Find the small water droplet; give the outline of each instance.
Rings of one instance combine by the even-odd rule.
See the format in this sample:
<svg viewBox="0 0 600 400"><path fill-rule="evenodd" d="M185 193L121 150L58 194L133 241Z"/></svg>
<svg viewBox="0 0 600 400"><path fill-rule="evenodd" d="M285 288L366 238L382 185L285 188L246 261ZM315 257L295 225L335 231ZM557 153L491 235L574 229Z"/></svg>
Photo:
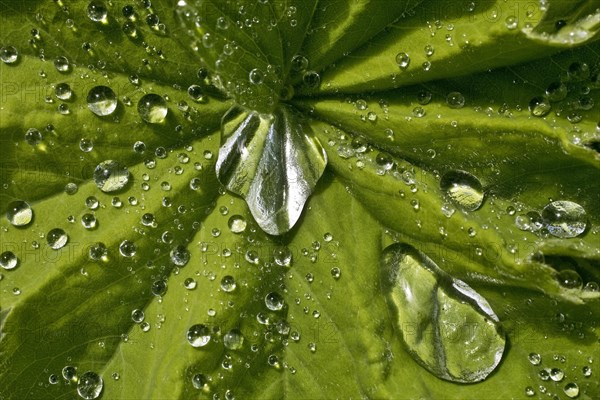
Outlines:
<svg viewBox="0 0 600 400"><path fill-rule="evenodd" d="M270 292L272 293L268 293L265 297L265 304L268 309L274 311L278 311L282 309L284 305L284 299L279 293L275 292Z"/></svg>
<svg viewBox="0 0 600 400"><path fill-rule="evenodd" d="M103 379L96 373L91 371L87 371L79 377L77 384L77 392L82 399L90 400L97 399L100 395L102 391L103 387Z"/></svg>
<svg viewBox="0 0 600 400"><path fill-rule="evenodd" d="M507 29L512 30L516 29L518 26L518 21L517 17L513 16L508 16L505 20L505 24L507 28Z"/></svg>
<svg viewBox="0 0 600 400"><path fill-rule="evenodd" d="M264 78L264 73L258 69L254 67L249 73L249 81L253 84L258 85L262 83Z"/></svg>
<svg viewBox="0 0 600 400"><path fill-rule="evenodd" d="M168 109L167 104L164 98L157 94L150 93L143 96L139 101L137 106L137 110L141 118L145 121L149 123L156 124L162 123L165 119L168 113Z"/></svg>
<svg viewBox="0 0 600 400"><path fill-rule="evenodd" d="M556 278L561 286L570 289L581 289L583 285L582 277L575 271L570 269L560 270L556 276Z"/></svg>
<svg viewBox="0 0 600 400"><path fill-rule="evenodd" d="M446 102L450 108L457 109L459 109L463 107L465 103L465 99L461 92L450 92L446 97Z"/></svg>
<svg viewBox="0 0 600 400"><path fill-rule="evenodd" d="M570 382L565 385L564 389L564 393L570 398L575 398L579 396L579 387L576 383Z"/></svg>
<svg viewBox="0 0 600 400"><path fill-rule="evenodd" d="M565 99L568 93L567 87L563 82L557 81L548 85L545 92L548 100L552 102L556 102Z"/></svg>
<svg viewBox="0 0 600 400"><path fill-rule="evenodd" d="M426 45L424 48L425 55L428 57L431 57L434 53L434 47L431 45Z"/></svg>
<svg viewBox="0 0 600 400"><path fill-rule="evenodd" d="M62 370L61 372L64 379L70 382L72 382L77 381L77 377L76 368L72 366L65 366Z"/></svg>
<svg viewBox="0 0 600 400"><path fill-rule="evenodd" d="M228 222L228 226L232 233L241 233L245 231L247 224L246 220L240 215L234 215L229 218Z"/></svg>
<svg viewBox="0 0 600 400"><path fill-rule="evenodd" d="M180 245L171 250L170 255L171 261L172 261L174 265L181 266L185 266L188 262L190 258L190 253L185 246Z"/></svg>
<svg viewBox="0 0 600 400"><path fill-rule="evenodd" d="M90 246L88 253L90 259L96 261L103 260L106 258L107 254L107 249L105 244L101 242L96 242Z"/></svg>
<svg viewBox="0 0 600 400"><path fill-rule="evenodd" d="M87 9L87 14L89 19L96 22L106 23L107 20L108 10L105 4L101 1L94 0L89 3Z"/></svg>
<svg viewBox="0 0 600 400"><path fill-rule="evenodd" d="M116 110L118 102L117 97L113 90L106 86L95 86L89 91L86 99L87 101L87 105L90 111L99 116L107 116L112 114Z"/></svg>
<svg viewBox="0 0 600 400"><path fill-rule="evenodd" d="M46 237L48 245L53 249L57 250L63 247L67 244L68 240L68 236L64 230L59 228L54 228L47 233Z"/></svg>
<svg viewBox="0 0 600 400"><path fill-rule="evenodd" d="M69 60L66 57L62 56L58 56L54 61L54 65L58 72L69 72L71 67Z"/></svg>
<svg viewBox="0 0 600 400"><path fill-rule="evenodd" d="M151 290L153 295L156 296L162 296L166 293L167 289L167 282L164 280L158 280L154 282L153 282L151 286Z"/></svg>
<svg viewBox="0 0 600 400"><path fill-rule="evenodd" d="M133 257L136 255L137 249L134 243L128 240L124 240L120 243L119 248L119 253L124 257Z"/></svg>
<svg viewBox="0 0 600 400"><path fill-rule="evenodd" d="M400 69L405 69L409 66L410 62L410 57L406 52L401 52L397 54L395 59L396 63Z"/></svg>
<svg viewBox="0 0 600 400"><path fill-rule="evenodd" d="M111 160L107 160L100 163L95 169L93 174L93 178L98 188L102 191L107 193L119 190L126 186L129 180L130 175L128 170L126 167L122 167L118 162Z"/></svg>
<svg viewBox="0 0 600 400"><path fill-rule="evenodd" d="M542 117L547 115L551 111L552 107L549 101L545 98L540 96L536 96L530 100L528 107L530 112L532 116L538 117Z"/></svg>
<svg viewBox="0 0 600 400"><path fill-rule="evenodd" d="M285 267L286 267L290 266L292 259L292 254L291 250L287 247L286 246L282 246L277 248L273 250L274 259L275 263L280 266Z"/></svg>
<svg viewBox="0 0 600 400"><path fill-rule="evenodd" d="M550 377L553 381L557 382L562 381L562 380L564 377L564 372L559 368L552 368L550 371Z"/></svg>
<svg viewBox="0 0 600 400"><path fill-rule="evenodd" d="M32 221L33 217L33 211L30 206L27 202L20 200L10 202L7 208L6 215L8 222L14 226L18 226L19 227L28 225Z"/></svg>
<svg viewBox="0 0 600 400"><path fill-rule="evenodd" d="M191 345L194 347L203 347L207 345L210 341L211 337L211 333L209 328L205 325L201 324L195 324L188 329L186 336L189 343Z"/></svg>
<svg viewBox="0 0 600 400"><path fill-rule="evenodd" d="M242 348L244 340L244 338L240 330L236 329L232 329L224 335L223 340L224 345L227 349L232 350L237 350Z"/></svg>
<svg viewBox="0 0 600 400"><path fill-rule="evenodd" d="M308 71L303 74L303 75L302 79L303 83L306 87L314 89L315 88L319 87L321 80L319 73L315 71Z"/></svg>
<svg viewBox="0 0 600 400"><path fill-rule="evenodd" d="M309 64L309 60L305 57L301 55L294 55L292 58L291 63L291 67L294 72L301 72L307 69Z"/></svg>
<svg viewBox="0 0 600 400"><path fill-rule="evenodd" d="M590 69L588 64L579 62L575 62L570 64L567 71L568 78L573 82L579 82L588 79L590 76Z"/></svg>
<svg viewBox="0 0 600 400"><path fill-rule="evenodd" d="M580 235L585 231L587 224L587 216L584 208L579 204L569 201L555 201L548 204L542 211L542 217L543 221L551 235L561 238L572 238Z"/></svg>
<svg viewBox="0 0 600 400"><path fill-rule="evenodd" d="M528 356L528 358L531 364L535 366L540 365L542 360L542 358L540 354L536 353L530 353Z"/></svg>
<svg viewBox="0 0 600 400"><path fill-rule="evenodd" d="M131 317L134 322L138 324L142 323L144 321L145 315L143 310L139 309L134 309L131 314Z"/></svg>
<svg viewBox="0 0 600 400"><path fill-rule="evenodd" d="M38 145L41 142L43 138L42 134L38 129L34 128L29 128L26 132L24 136L25 142L32 146Z"/></svg>
<svg viewBox="0 0 600 400"><path fill-rule="evenodd" d="M192 384L195 389L203 389L207 383L207 379L206 378L203 374L195 374L192 378Z"/></svg>
<svg viewBox="0 0 600 400"><path fill-rule="evenodd" d="M184 282L184 287L189 290L192 290L196 288L197 284L197 282L192 278L186 278Z"/></svg>
<svg viewBox="0 0 600 400"><path fill-rule="evenodd" d="M7 64L11 64L15 63L18 59L19 53L17 49L13 46L7 46L0 48L0 60Z"/></svg>
<svg viewBox="0 0 600 400"><path fill-rule="evenodd" d="M481 207L484 199L484 194L481 182L473 175L465 171L458 170L454 170L448 172L442 176L440 183L440 187L450 198L456 205L467 211L474 211Z"/></svg>
<svg viewBox="0 0 600 400"><path fill-rule="evenodd" d="M89 213L85 213L81 218L81 222L84 228L88 229L92 229L96 228L97 224L97 220L94 214Z"/></svg>
<svg viewBox="0 0 600 400"><path fill-rule="evenodd" d="M58 99L67 101L71 99L73 94L73 93L69 84L65 83L61 83L56 85L55 90L55 95Z"/></svg>
<svg viewBox="0 0 600 400"><path fill-rule="evenodd" d="M11 270L17 267L18 263L18 259L14 253L10 251L6 251L1 254L0 255L0 267L4 268L6 270Z"/></svg>

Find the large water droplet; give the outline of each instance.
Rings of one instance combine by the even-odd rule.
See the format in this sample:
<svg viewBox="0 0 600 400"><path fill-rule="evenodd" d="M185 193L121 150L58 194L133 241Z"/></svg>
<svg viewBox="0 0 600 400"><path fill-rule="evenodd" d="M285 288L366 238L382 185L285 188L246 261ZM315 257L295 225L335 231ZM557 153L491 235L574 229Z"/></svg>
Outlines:
<svg viewBox="0 0 600 400"><path fill-rule="evenodd" d="M211 337L210 329L205 325L201 324L197 324L190 327L187 332L186 336L189 343L194 347L203 347L207 345L210 341Z"/></svg>
<svg viewBox="0 0 600 400"><path fill-rule="evenodd" d="M53 249L57 250L65 246L68 240L68 236L64 230L59 228L54 228L47 233L46 237L48 245Z"/></svg>
<svg viewBox="0 0 600 400"><path fill-rule="evenodd" d="M486 300L464 282L453 278L437 266L434 262L421 252L406 244L393 244L385 249L381 261L383 284L388 287L391 303L395 306L397 322L408 350L415 360L437 377L454 382L471 383L483 380L497 367L502 357L506 342L497 317Z"/></svg>
<svg viewBox="0 0 600 400"><path fill-rule="evenodd" d="M15 47L11 46L7 46L0 48L0 60L7 64L11 64L15 63L18 59L18 55L19 55L18 51Z"/></svg>
<svg viewBox="0 0 600 400"><path fill-rule="evenodd" d="M542 211L542 217L548 231L554 236L561 238L570 238L575 237L581 234L585 231L587 224L587 216L583 207L576 203L569 201L555 201L548 204Z"/></svg>
<svg viewBox="0 0 600 400"><path fill-rule="evenodd" d="M96 373L91 371L87 371L79 377L77 385L77 392L82 399L90 400L97 399L100 395L102 391L103 387L103 379Z"/></svg>
<svg viewBox="0 0 600 400"><path fill-rule="evenodd" d="M28 203L24 201L19 200L9 203L7 208L6 215L7 220L14 226L25 226L29 224L32 220L33 216L33 211Z"/></svg>
<svg viewBox="0 0 600 400"><path fill-rule="evenodd" d="M95 114L99 116L107 116L113 113L117 107L117 99L116 95L112 89L106 86L95 86L88 92L87 99L88 108Z"/></svg>
<svg viewBox="0 0 600 400"><path fill-rule="evenodd" d="M482 185L478 178L468 172L460 170L454 170L448 172L442 176L440 183L440 187L450 198L456 205L467 211L472 211L476 210L482 205L484 198L484 194Z"/></svg>
<svg viewBox="0 0 600 400"><path fill-rule="evenodd" d="M18 259L14 253L10 251L6 251L1 254L0 255L0 267L1 267L7 270L11 270L17 267L18 263Z"/></svg>
<svg viewBox="0 0 600 400"><path fill-rule="evenodd" d="M93 175L93 178L98 188L104 192L113 192L121 189L128 183L130 174L127 168L121 166L118 162L111 160L107 160L100 163L96 168Z"/></svg>
<svg viewBox="0 0 600 400"><path fill-rule="evenodd" d="M143 96L139 101L137 107L138 112L141 118L145 121L149 123L155 124L162 123L165 119L168 113L168 109L167 104L164 98L157 94L150 93Z"/></svg>

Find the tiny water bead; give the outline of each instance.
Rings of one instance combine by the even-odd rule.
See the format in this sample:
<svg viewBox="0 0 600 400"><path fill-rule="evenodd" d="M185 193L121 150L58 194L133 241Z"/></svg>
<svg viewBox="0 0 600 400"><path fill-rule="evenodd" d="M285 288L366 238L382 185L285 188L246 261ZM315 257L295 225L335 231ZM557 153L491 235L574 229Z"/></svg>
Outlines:
<svg viewBox="0 0 600 400"><path fill-rule="evenodd" d="M236 329L232 329L224 335L223 340L224 345L227 349L232 350L237 350L242 348L244 340L244 338L240 330Z"/></svg>
<svg viewBox="0 0 600 400"><path fill-rule="evenodd" d="M47 233L46 237L48 245L53 249L57 250L63 247L67 244L68 240L68 236L64 230L60 228L54 228Z"/></svg>
<svg viewBox="0 0 600 400"><path fill-rule="evenodd" d="M179 266L185 266L190 259L190 253L185 246L180 245L172 249L170 253L170 258L174 265Z"/></svg>
<svg viewBox="0 0 600 400"><path fill-rule="evenodd" d="M12 202L8 205L6 213L6 217L9 223L14 226L20 227L28 225L32 221L33 217L33 210L27 202L21 200L17 200Z"/></svg>
<svg viewBox="0 0 600 400"><path fill-rule="evenodd" d="M122 189L128 183L130 175L128 170L126 167L122 167L119 163L113 160L107 160L100 163L95 169L93 174L93 178L96 185L100 190L107 193L116 191Z"/></svg>
<svg viewBox="0 0 600 400"><path fill-rule="evenodd" d="M440 188L449 196L453 203L466 211L474 211L481 207L484 197L483 186L477 177L465 171L459 170L452 170L443 175L440 182Z"/></svg>
<svg viewBox="0 0 600 400"><path fill-rule="evenodd" d="M54 61L54 65L57 71L60 72L69 72L71 67L69 60L66 57L62 56L58 56Z"/></svg>
<svg viewBox="0 0 600 400"><path fill-rule="evenodd" d="M551 235L561 238L572 238L581 235L585 230L587 226L587 217L585 209L580 205L574 202L568 201L553 201L543 208L541 215L544 223Z"/></svg>
<svg viewBox="0 0 600 400"><path fill-rule="evenodd" d="M145 315L143 310L138 309L134 309L131 314L132 321L138 324L142 323L144 321Z"/></svg>
<svg viewBox="0 0 600 400"><path fill-rule="evenodd" d="M162 296L166 293L167 289L167 282L163 280L158 280L154 282L153 282L151 286L151 290L153 295L158 296Z"/></svg>
<svg viewBox="0 0 600 400"><path fill-rule="evenodd" d="M61 83L56 85L55 90L55 95L58 99L66 101L71 99L73 95L73 93L69 84L65 83Z"/></svg>
<svg viewBox="0 0 600 400"><path fill-rule="evenodd" d="M118 102L117 97L113 90L109 87L100 85L94 87L89 91L86 99L88 108L91 111L96 115L101 116L107 116L112 114L116 110Z"/></svg>
<svg viewBox="0 0 600 400"><path fill-rule="evenodd" d="M283 246L276 248L273 252L274 260L276 264L283 267L287 267L290 266L292 259L293 256L291 251L288 247L284 246Z"/></svg>
<svg viewBox="0 0 600 400"><path fill-rule="evenodd" d="M87 16L91 21L104 23L107 21L108 11L107 7L102 1L94 0L89 3L87 7Z"/></svg>
<svg viewBox="0 0 600 400"><path fill-rule="evenodd" d="M404 70L405 69L409 66L410 62L410 57L407 53L403 52L401 52L396 55L395 59L396 63L400 69Z"/></svg>
<svg viewBox="0 0 600 400"><path fill-rule="evenodd" d="M81 222L84 228L90 230L96 228L97 224L97 220L94 214L90 213L85 213L81 218Z"/></svg>
<svg viewBox="0 0 600 400"><path fill-rule="evenodd" d="M446 97L446 102L450 108L457 109L461 108L463 107L465 103L465 99L463 95L459 92L450 92Z"/></svg>
<svg viewBox="0 0 600 400"><path fill-rule="evenodd" d="M31 128L26 131L24 138L25 140L29 145L34 146L38 144L42 141L43 138L42 134L38 129L34 128Z"/></svg>
<svg viewBox="0 0 600 400"><path fill-rule="evenodd" d="M6 64L11 64L15 63L18 59L19 53L17 49L13 46L6 46L1 48L0 49L0 60L1 60Z"/></svg>
<svg viewBox="0 0 600 400"><path fill-rule="evenodd" d="M124 257L133 257L136 255L137 249L134 243L128 240L124 240L120 243L119 248L119 253Z"/></svg>
<svg viewBox="0 0 600 400"><path fill-rule="evenodd" d="M90 259L96 261L103 260L106 256L108 251L105 244L101 242L96 242L90 246L88 253Z"/></svg>
<svg viewBox="0 0 600 400"><path fill-rule="evenodd" d="M6 270L11 270L17 267L18 263L18 259L14 253L10 251L6 251L0 254L0 267L4 268Z"/></svg>
<svg viewBox="0 0 600 400"><path fill-rule="evenodd" d="M221 279L220 286L222 290L229 293L234 291L236 289L237 285L235 280L233 276L227 275Z"/></svg>
<svg viewBox="0 0 600 400"><path fill-rule="evenodd" d="M164 121L168 113L168 109L167 104L164 98L157 94L151 93L143 96L139 101L137 106L137 110L141 118L146 122L153 124L158 124Z"/></svg>
<svg viewBox="0 0 600 400"><path fill-rule="evenodd" d="M97 399L100 395L102 391L103 387L103 379L96 373L91 371L87 371L79 377L77 384L77 392L82 399L89 400Z"/></svg>
<svg viewBox="0 0 600 400"><path fill-rule="evenodd" d="M551 111L552 107L549 101L545 98L540 96L536 96L530 100L528 107L530 112L532 116L538 117L542 117L547 115Z"/></svg>
<svg viewBox="0 0 600 400"><path fill-rule="evenodd" d="M246 222L245 218L240 215L234 215L229 218L228 222L228 226L232 233L234 233L238 234L244 232L247 226L247 222Z"/></svg>
<svg viewBox="0 0 600 400"><path fill-rule="evenodd" d="M285 304L284 299L279 293L275 292L270 292L272 293L268 293L265 297L265 304L268 309L272 311L278 311L282 309L284 305Z"/></svg>
<svg viewBox="0 0 600 400"><path fill-rule="evenodd" d="M203 374L195 374L192 378L192 384L195 389L203 389L207 383L208 382L206 378Z"/></svg>
<svg viewBox="0 0 600 400"><path fill-rule="evenodd" d="M206 346L210 342L211 336L210 328L205 325L201 324L196 324L191 326L188 330L186 334L187 339L190 345L197 348Z"/></svg>

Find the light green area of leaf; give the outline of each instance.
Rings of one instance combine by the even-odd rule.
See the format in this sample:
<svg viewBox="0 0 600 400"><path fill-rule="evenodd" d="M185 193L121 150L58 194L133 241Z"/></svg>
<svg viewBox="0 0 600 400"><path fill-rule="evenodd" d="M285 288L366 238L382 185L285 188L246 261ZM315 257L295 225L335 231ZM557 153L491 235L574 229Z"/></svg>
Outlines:
<svg viewBox="0 0 600 400"><path fill-rule="evenodd" d="M575 269L585 282L600 282L598 155L598 49L595 1L549 1L544 13L537 2L476 1L472 12L468 2L418 1L191 1L184 7L171 0L154 0L149 10L141 2L109 1L107 24L94 23L85 16L88 1L0 1L0 46L15 45L21 54L16 65L0 64L0 145L2 150L0 212L15 198L30 202L35 218L28 227L15 229L3 216L0 226L0 252L12 251L20 258L18 267L0 274L0 398L78 398L73 384L47 382L67 364L99 373L104 379L103 399L156 398L321 398L522 398L530 385L538 398L563 397L566 383L578 383L581 400L600 396L597 374L600 309L599 292L565 288L558 283L558 270ZM402 339L399 317L380 265L383 248L398 242L408 243L431 258L444 272L469 284L490 303L507 335L507 350L498 368L480 384L460 385L439 379L415 362ZM268 236L255 223L243 199L225 193L216 180L215 164L221 143L220 118L235 101L263 112L273 110L285 85L294 83L297 96L288 102L301 111L326 150L330 163L293 230L281 236ZM577 238L564 239L518 230L514 218L563 198L581 204L587 212L587 230ZM456 168L473 174L482 182L485 198L479 210L462 212L440 188L441 175ZM127 166L132 176L127 188L115 193L102 193L90 178L96 164L112 158ZM85 96L94 85L110 85L120 100L115 114L97 118L87 108ZM527 110L530 99L562 79L568 84L568 98L553 103L549 115L534 119ZM135 107L145 93L157 93L165 98L170 112L162 125L143 123ZM309 92L290 70L294 54L303 54L321 75L321 88ZM205 347L193 348L186 340L187 329L198 322L212 327L212 339ZM60 115L54 85L68 82L75 93L67 115ZM138 38L128 38L120 28L127 21L120 10L130 2L136 11ZM49 249L44 235L57 226L68 232L69 242L60 250ZM587 62L591 73L579 83L567 74L572 62ZM108 247L107 260L94 262L87 257L90 244L100 241ZM187 266L174 266L169 253L180 244L191 253ZM241 349L226 349L223 336L237 328L245 338ZM277 266L273 252L286 245L294 256L289 267ZM277 291L286 303L279 312L267 309L264 296ZM35 147L24 142L24 132L31 127L41 130L45 138ZM562 368L566 377L558 382L539 378L542 368ZM131 259L119 255L119 244L126 239L134 242L138 253ZM456 90L465 96L464 108L449 108L445 97ZM195 83L210 97L195 103L185 91ZM61 55L73 63L69 73L57 72L52 62ZM399 51L410 52L411 63L404 72L394 62ZM233 233L229 222L237 214L248 223L243 233ZM80 222L86 212L97 216L98 228L87 231ZM149 332L131 320L133 309L143 309ZM155 297L150 289L158 279L168 282L165 296ZM264 73L263 85L250 84L249 73L256 67ZM154 31L145 21L154 12L165 25ZM81 137L93 140L95 148L87 154L78 148ZM225 293L220 281L229 274L238 287ZM191 385L194 374L203 374L208 383L200 390ZM86 209L85 198L94 195L101 202L97 211ZM157 227L143 226L140 218L147 213L155 215ZM587 32L587 36L564 43L568 32ZM535 367L528 359L530 353L540 353L543 362ZM433 94L428 105L417 102L421 91ZM143 155L132 150L138 139L147 145ZM78 192L68 196L63 187L76 182ZM377 154L395 165L386 171ZM183 286L190 277L197 281L195 290ZM206 78L197 76L200 66L211 70ZM506 27L513 15L517 18L517 30ZM142 85L131 84L130 74L138 74ZM433 44L435 54L427 58L424 47ZM556 18L565 19L566 25L557 31ZM452 351L462 352L461 343L451 343ZM123 204L119 209L111 204L116 195ZM364 100L369 108L358 110L358 100ZM165 148L165 159L154 153ZM430 59L430 71L421 66Z"/></svg>
<svg viewBox="0 0 600 400"><path fill-rule="evenodd" d="M542 2L531 2L495 0L477 1L449 1L440 0L425 2L408 18L397 20L383 32L325 71L320 89L324 93L363 93L374 90L384 90L444 78L450 78L504 66L517 64L555 53L572 42L564 44L557 39L541 39L545 29L537 27L541 20L556 19L567 14L553 13L554 3L562 4L563 12L566 7L573 18L587 16L584 11L593 12L595 23L585 28L568 24L561 29L560 35L582 37L575 43L580 44L597 40L599 12L588 4L581 7L582 1L570 2L548 2L551 8L547 13L543 10ZM401 69L396 61L396 56L401 52L409 55L410 61L408 67ZM529 35L523 32L527 26L536 27L537 40L530 40ZM434 54L428 55L425 46L430 46ZM370 9L371 13L377 13L376 9Z"/></svg>

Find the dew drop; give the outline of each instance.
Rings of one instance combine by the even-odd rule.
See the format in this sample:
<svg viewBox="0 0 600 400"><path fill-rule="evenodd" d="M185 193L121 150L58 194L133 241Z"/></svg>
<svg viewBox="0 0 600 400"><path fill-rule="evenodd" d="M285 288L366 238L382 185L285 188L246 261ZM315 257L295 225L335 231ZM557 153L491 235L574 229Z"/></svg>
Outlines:
<svg viewBox="0 0 600 400"><path fill-rule="evenodd" d="M107 160L97 165L93 174L93 178L98 188L104 192L113 192L122 189L128 183L130 175L128 170L126 167L122 167L118 162L111 160Z"/></svg>
<svg viewBox="0 0 600 400"><path fill-rule="evenodd" d="M42 141L43 137L41 132L38 129L34 128L29 128L26 132L24 136L25 141L29 144L29 145L34 146L38 144Z"/></svg>
<svg viewBox="0 0 600 400"><path fill-rule="evenodd" d="M540 354L536 353L530 353L528 356L528 358L531 364L535 366L540 365L542 358Z"/></svg>
<svg viewBox="0 0 600 400"><path fill-rule="evenodd" d="M62 370L61 372L64 379L70 382L76 381L77 379L76 368L72 366L65 366Z"/></svg>
<svg viewBox="0 0 600 400"><path fill-rule="evenodd" d="M120 243L119 248L119 253L124 257L134 257L136 254L137 250L136 245L132 242L128 240L124 240Z"/></svg>
<svg viewBox="0 0 600 400"><path fill-rule="evenodd" d="M188 341L191 346L196 347L203 347L207 345L210 341L211 337L210 329L206 325L200 324L195 324L188 329L186 336Z"/></svg>
<svg viewBox="0 0 600 400"><path fill-rule="evenodd" d="M505 349L506 341L497 317L486 300L463 281L452 278L424 254L410 245L396 243L386 248L381 258L381 267L383 281L389 291L390 303L394 305L396 320L403 337L404 343L415 360L438 378L455 382L472 383L486 379L499 364Z"/></svg>
<svg viewBox="0 0 600 400"><path fill-rule="evenodd" d="M191 85L190 87L189 85L187 92L190 98L196 102L201 102L205 100L204 93L203 89L198 85Z"/></svg>
<svg viewBox="0 0 600 400"><path fill-rule="evenodd" d="M18 263L18 259L14 253L10 251L6 251L0 254L0 267L1 267L6 270L11 270L17 267Z"/></svg>
<svg viewBox="0 0 600 400"><path fill-rule="evenodd" d="M262 83L264 78L264 76L263 72L256 68L253 68L249 73L249 81L253 84L258 85Z"/></svg>
<svg viewBox="0 0 600 400"><path fill-rule="evenodd" d="M90 259L96 261L102 260L106 258L107 254L107 249L105 244L101 242L96 242L90 246L88 253Z"/></svg>
<svg viewBox="0 0 600 400"><path fill-rule="evenodd" d="M303 74L303 75L302 79L303 83L306 87L314 89L315 88L319 87L321 80L319 73L315 71L308 71Z"/></svg>
<svg viewBox="0 0 600 400"><path fill-rule="evenodd" d="M190 258L190 253L185 246L180 245L171 250L170 254L170 258L174 265L179 266L184 266L189 262Z"/></svg>
<svg viewBox="0 0 600 400"><path fill-rule="evenodd" d="M6 213L6 217L9 223L15 226L19 227L28 225L32 221L33 217L33 210L27 202L21 200L17 200L12 202L8 205Z"/></svg>
<svg viewBox="0 0 600 400"><path fill-rule="evenodd" d="M106 86L95 86L89 91L86 99L88 108L95 114L99 116L107 116L112 114L116 110L118 102L117 97L113 90Z"/></svg>
<svg viewBox="0 0 600 400"><path fill-rule="evenodd" d="M224 345L226 349L233 350L238 350L242 348L244 340L244 338L240 330L236 329L232 329L224 335L223 340Z"/></svg>
<svg viewBox="0 0 600 400"><path fill-rule="evenodd" d="M268 293L265 297L265 304L268 309L274 311L278 311L282 309L284 305L284 299L279 293L275 292L270 292L272 293Z"/></svg>
<svg viewBox="0 0 600 400"><path fill-rule="evenodd" d="M570 64L567 71L568 76L571 81L576 82L582 81L588 79L590 76L590 69L587 63L573 62L575 63Z"/></svg>
<svg viewBox="0 0 600 400"><path fill-rule="evenodd" d="M570 289L581 289L583 285L582 277L575 271L570 269L560 270L556 276L556 278L561 286Z"/></svg>
<svg viewBox="0 0 600 400"><path fill-rule="evenodd" d="M54 228L47 233L46 237L48 245L53 249L57 250L65 246L68 241L68 236L64 230L59 228Z"/></svg>
<svg viewBox="0 0 600 400"><path fill-rule="evenodd" d="M458 170L454 170L448 172L442 176L440 183L440 188L449 196L453 203L467 211L474 211L481 207L484 199L484 194L481 182L473 175L465 171Z"/></svg>
<svg viewBox="0 0 600 400"><path fill-rule="evenodd" d="M89 3L87 9L87 14L89 19L95 22L100 22L105 23L107 19L108 11L107 7L104 3L100 1L94 0Z"/></svg>
<svg viewBox="0 0 600 400"><path fill-rule="evenodd" d="M69 61L66 57L62 56L58 56L54 61L54 65L57 71L60 72L69 72L71 66Z"/></svg>
<svg viewBox="0 0 600 400"><path fill-rule="evenodd" d="M65 83L61 83L55 86L55 95L58 99L66 101L71 99L73 94L73 93L69 84Z"/></svg>
<svg viewBox="0 0 600 400"><path fill-rule="evenodd" d="M292 259L292 254L291 250L287 247L286 246L282 246L277 248L273 251L274 260L276 264L283 267L287 267L291 265Z"/></svg>
<svg viewBox="0 0 600 400"><path fill-rule="evenodd" d="M568 93L567 87L563 82L557 81L550 84L546 89L545 93L548 100L552 102L556 102L565 99Z"/></svg>
<svg viewBox="0 0 600 400"><path fill-rule="evenodd" d="M232 233L236 233L238 234L244 232L247 226L247 223L245 219L240 215L234 215L229 218L228 222L228 226Z"/></svg>
<svg viewBox="0 0 600 400"><path fill-rule="evenodd" d="M463 107L465 103L465 99L463 95L459 92L450 92L446 97L446 102L450 108L457 109L459 109Z"/></svg>
<svg viewBox="0 0 600 400"><path fill-rule="evenodd" d="M189 290L192 290L196 288L197 284L197 282L192 278L186 278L184 282L184 287Z"/></svg>
<svg viewBox="0 0 600 400"><path fill-rule="evenodd" d="M338 279L341 277L341 269L338 267L333 267L330 272L331 272L332 277L337 280Z"/></svg>
<svg viewBox="0 0 600 400"><path fill-rule="evenodd" d="M395 59L396 63L400 69L404 70L405 69L409 66L410 62L410 57L407 53L403 52L401 52L397 54Z"/></svg>
<svg viewBox="0 0 600 400"><path fill-rule="evenodd" d="M576 383L570 382L572 383L567 383L564 388L564 393L570 398L574 398L578 397L579 393L579 387Z"/></svg>
<svg viewBox="0 0 600 400"><path fill-rule="evenodd" d="M81 218L81 222L84 228L91 230L92 229L96 228L97 224L97 220L95 216L94 215L90 213L85 213Z"/></svg>
<svg viewBox="0 0 600 400"><path fill-rule="evenodd" d="M145 315L143 310L139 309L134 309L131 314L131 317L133 321L134 322L138 324L139 324L144 321Z"/></svg>
<svg viewBox="0 0 600 400"><path fill-rule="evenodd" d="M17 49L13 46L6 46L1 48L0 49L0 60L1 60L6 64L11 64L15 63L18 59L19 54Z"/></svg>
<svg viewBox="0 0 600 400"><path fill-rule="evenodd" d="M561 238L572 238L581 234L585 231L587 224L587 216L583 207L576 203L569 201L555 201L548 204L543 210L541 215L544 223L551 235Z"/></svg>
<svg viewBox="0 0 600 400"><path fill-rule="evenodd" d="M192 384L195 389L203 389L207 383L207 381L206 377L202 374L195 374L192 378Z"/></svg>
<svg viewBox="0 0 600 400"><path fill-rule="evenodd" d="M563 380L564 376L564 372L559 368L552 368L550 371L550 377L553 381L558 382Z"/></svg>
<svg viewBox="0 0 600 400"><path fill-rule="evenodd" d="M151 286L151 290L153 295L156 296L162 296L166 293L167 289L167 282L163 280L158 280L154 282L153 282Z"/></svg>
<svg viewBox="0 0 600 400"><path fill-rule="evenodd" d="M552 107L549 102L546 98L540 96L536 96L530 100L528 107L531 115L537 117L541 117L546 116L550 112Z"/></svg>
<svg viewBox="0 0 600 400"><path fill-rule="evenodd" d="M103 387L103 381L101 377L96 373L91 371L87 371L79 377L77 384L77 392L82 399L90 400L97 399L100 395L102 391Z"/></svg>
<svg viewBox="0 0 600 400"><path fill-rule="evenodd" d="M137 110L141 118L145 121L149 123L156 124L162 123L165 119L168 113L168 109L167 104L164 98L157 94L150 93L143 96L139 101L137 106Z"/></svg>
<svg viewBox="0 0 600 400"><path fill-rule="evenodd" d="M81 138L79 143L79 147L81 151L87 153L93 150L93 141L89 139L85 138Z"/></svg>
<svg viewBox="0 0 600 400"><path fill-rule="evenodd" d="M301 55L294 55L292 58L291 63L291 67L294 72L300 72L305 70L308 68L309 62L307 58Z"/></svg>
<svg viewBox="0 0 600 400"><path fill-rule="evenodd" d="M221 279L220 286L223 291L228 293L232 292L236 289L237 285L235 280L233 276L227 275Z"/></svg>
<svg viewBox="0 0 600 400"><path fill-rule="evenodd" d="M505 20L505 24L507 28L507 29L512 30L516 29L518 26L518 19L514 16L508 16Z"/></svg>

